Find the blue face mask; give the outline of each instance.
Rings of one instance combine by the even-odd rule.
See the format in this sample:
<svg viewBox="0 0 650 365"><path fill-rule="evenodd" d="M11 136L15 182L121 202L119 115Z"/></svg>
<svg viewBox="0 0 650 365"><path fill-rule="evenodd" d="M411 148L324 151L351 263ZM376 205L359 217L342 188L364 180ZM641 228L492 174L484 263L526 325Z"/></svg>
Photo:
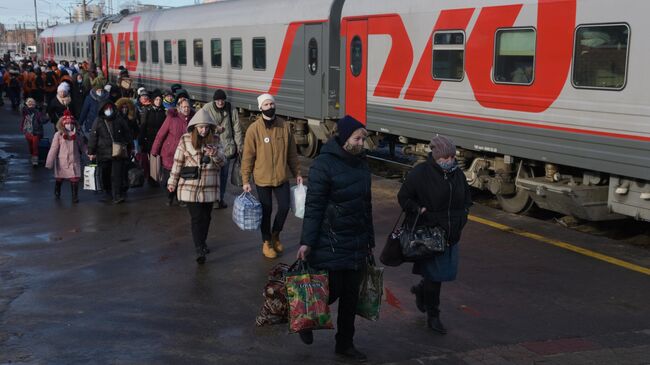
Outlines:
<svg viewBox="0 0 650 365"><path fill-rule="evenodd" d="M457 163L455 159L452 160L448 162L437 162L437 163L442 169L446 171L450 171L454 168L456 167Z"/></svg>

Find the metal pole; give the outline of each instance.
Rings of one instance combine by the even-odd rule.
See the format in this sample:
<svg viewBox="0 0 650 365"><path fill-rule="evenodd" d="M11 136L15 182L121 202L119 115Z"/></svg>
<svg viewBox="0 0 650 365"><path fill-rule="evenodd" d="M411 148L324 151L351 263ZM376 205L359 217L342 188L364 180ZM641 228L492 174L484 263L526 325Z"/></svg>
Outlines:
<svg viewBox="0 0 650 365"><path fill-rule="evenodd" d="M35 38L36 48L36 52L37 56L39 54L38 49L39 51L39 33L38 24L37 9L37 5L36 0L34 0L35 16Z"/></svg>
<svg viewBox="0 0 650 365"><path fill-rule="evenodd" d="M82 14L83 22L87 21L86 20L86 0L83 0L82 3Z"/></svg>

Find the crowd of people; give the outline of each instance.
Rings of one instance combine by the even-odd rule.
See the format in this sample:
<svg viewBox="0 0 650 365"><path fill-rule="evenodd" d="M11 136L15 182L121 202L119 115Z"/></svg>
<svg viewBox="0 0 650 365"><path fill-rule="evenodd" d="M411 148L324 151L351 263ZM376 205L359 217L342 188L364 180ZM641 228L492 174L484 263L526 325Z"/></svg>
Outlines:
<svg viewBox="0 0 650 365"><path fill-rule="evenodd" d="M44 166L53 170L55 179L54 196L60 200L63 181L70 181L73 204L78 202L82 168L86 160L97 163L104 202L123 203L128 185L126 177L127 162L136 160L149 177L149 185L165 188L168 205L187 206L197 263L204 264L210 251L207 243L212 211L229 207L224 201L230 165L236 159L241 161L242 191L249 193L255 188L262 207L261 229L262 254L269 259L277 258L284 250L280 236L289 211L291 173L299 185L303 180L295 143L289 123L276 114L275 98L267 93L257 97L259 116L244 132L236 110L232 107L224 90L215 90L212 101L195 111L188 94L179 84L168 90L133 89L127 70L122 68L117 84L108 83L100 70L86 63L32 63L28 61L21 64L0 64L0 93L5 91L15 109L24 100L20 128L29 146L30 162L37 167L39 163L39 141L44 138L44 124L52 122L56 129ZM316 270L327 270L329 274L329 302L339 300L335 353L359 361L366 361L366 355L356 349L353 342L355 313L364 271L375 246L370 171L365 157L364 146L368 133L363 124L349 115L337 121L337 133L324 146L310 168L302 233L296 258L306 261ZM449 138L437 135L431 139L429 159L413 169L398 193L398 204L406 215L404 226L419 224L444 229L450 246L443 253L415 263L413 273L421 276L420 282L411 288L418 309L427 314L427 327L443 335L448 331L440 320L440 300L441 282L455 280L458 266L458 243L472 202L467 182L455 159L456 147ZM300 331L300 338L309 345L314 341L312 331ZM272 219L273 195L277 202L276 216Z"/></svg>

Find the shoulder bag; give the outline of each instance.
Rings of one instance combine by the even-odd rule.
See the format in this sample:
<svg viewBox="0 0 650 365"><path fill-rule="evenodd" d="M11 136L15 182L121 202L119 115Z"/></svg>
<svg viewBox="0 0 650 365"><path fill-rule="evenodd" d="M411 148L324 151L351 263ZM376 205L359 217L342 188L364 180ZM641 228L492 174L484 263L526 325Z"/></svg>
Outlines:
<svg viewBox="0 0 650 365"><path fill-rule="evenodd" d="M111 129L105 119L104 122L112 142L112 152L111 156L114 158L126 158L127 156L127 150L126 145L119 143L115 142Z"/></svg>
<svg viewBox="0 0 650 365"><path fill-rule="evenodd" d="M421 213L418 214L411 228L405 228L400 238L402 253L405 261L417 261L423 259L431 258L445 251L448 245L446 233L440 226L433 227L423 226L417 226Z"/></svg>

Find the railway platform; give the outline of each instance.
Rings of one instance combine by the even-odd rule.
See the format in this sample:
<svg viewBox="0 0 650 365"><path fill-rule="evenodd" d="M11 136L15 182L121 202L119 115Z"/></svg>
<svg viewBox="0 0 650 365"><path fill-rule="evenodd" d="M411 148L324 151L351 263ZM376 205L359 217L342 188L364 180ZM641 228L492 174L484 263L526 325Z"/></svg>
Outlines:
<svg viewBox="0 0 650 365"><path fill-rule="evenodd" d="M256 328L255 319L263 302L262 291L268 270L278 262L294 262L302 221L290 215L282 236L287 251L277 260L263 258L259 233L240 232L231 219L231 208L214 211L208 242L212 250L205 265L199 267L194 260L187 209L166 206L163 190L146 187L130 190L126 203L116 206L100 203L93 193L82 191L79 204L71 205L66 185L61 201L54 201L52 172L29 166L24 139L18 129L18 114L4 107L0 113L0 157L7 161L8 172L0 188L0 364L324 364L341 363L334 353L334 331L316 331L314 345L306 346L283 325ZM461 241L460 271L457 281L442 284L441 316L450 333L442 337L425 328L425 318L416 308L409 287L417 281L409 265L385 269L385 297L379 322L357 319L356 347L368 354L370 364L650 364L650 250L621 244L610 240L562 228L557 225L476 205ZM375 177L373 183L374 216L378 253L399 212L396 199L399 182ZM227 200L230 206L238 191L230 186ZM54 133L48 124L46 134Z"/></svg>

